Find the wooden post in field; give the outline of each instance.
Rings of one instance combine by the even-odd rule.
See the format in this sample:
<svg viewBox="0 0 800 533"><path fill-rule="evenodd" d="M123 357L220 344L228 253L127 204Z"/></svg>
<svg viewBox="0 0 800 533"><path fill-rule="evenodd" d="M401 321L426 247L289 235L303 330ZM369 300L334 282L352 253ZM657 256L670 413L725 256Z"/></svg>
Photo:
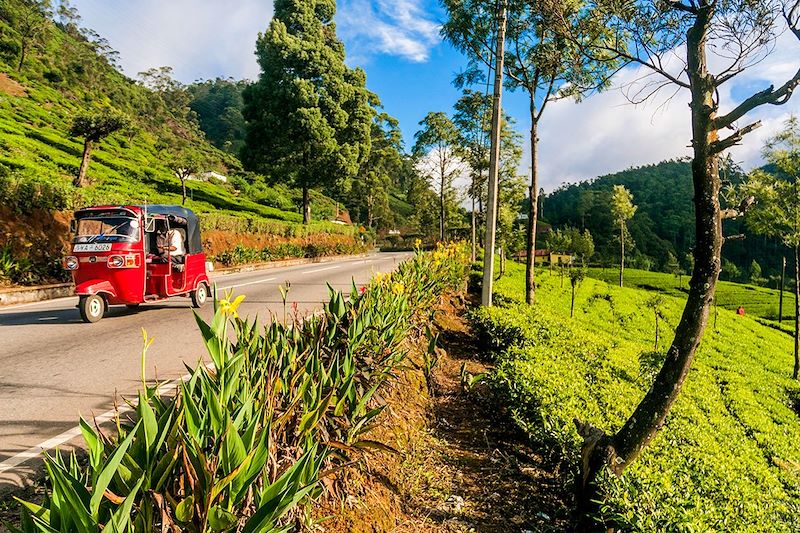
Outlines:
<svg viewBox="0 0 800 533"><path fill-rule="evenodd" d="M496 53L495 74L493 97L493 109L491 129L491 143L486 214L486 224L482 291L481 304L485 306L492 306L492 292L494 277L494 262L495 240L497 213L497 197L500 151L500 135L501 127L504 54L504 46L506 23L506 1L502 0L499 14Z"/></svg>
<svg viewBox="0 0 800 533"><path fill-rule="evenodd" d="M778 321L780 325L782 323L783 307L784 280L785 274L786 261L785 256L782 259L782 265L780 281L779 296L779 314Z"/></svg>

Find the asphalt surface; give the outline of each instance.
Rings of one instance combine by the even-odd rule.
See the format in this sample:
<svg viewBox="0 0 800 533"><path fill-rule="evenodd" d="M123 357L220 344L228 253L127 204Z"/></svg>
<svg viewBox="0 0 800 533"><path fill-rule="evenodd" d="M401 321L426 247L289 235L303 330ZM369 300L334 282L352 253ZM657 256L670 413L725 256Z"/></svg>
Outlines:
<svg viewBox="0 0 800 533"><path fill-rule="evenodd" d="M111 307L107 315L95 324L83 323L76 308L77 296L42 302L0 308L0 489L20 482L34 467L35 460L22 459L33 450L61 445L75 428L79 415L89 418L109 412L123 397L134 398L141 383L142 328L155 339L146 354L146 379L162 381L179 378L187 373L184 363L193 366L207 358L188 298L177 298L129 310L124 307ZM284 309L279 286L289 281L288 310L290 314L295 305L299 314L311 314L327 297L327 284L347 292L354 280L358 286L366 284L375 273L392 271L409 254L374 254L367 257L218 276L212 280L219 289L230 289L247 297L239 308L239 315L258 316L263 323L274 318L282 320ZM208 320L212 315L212 306L210 301L199 313Z"/></svg>

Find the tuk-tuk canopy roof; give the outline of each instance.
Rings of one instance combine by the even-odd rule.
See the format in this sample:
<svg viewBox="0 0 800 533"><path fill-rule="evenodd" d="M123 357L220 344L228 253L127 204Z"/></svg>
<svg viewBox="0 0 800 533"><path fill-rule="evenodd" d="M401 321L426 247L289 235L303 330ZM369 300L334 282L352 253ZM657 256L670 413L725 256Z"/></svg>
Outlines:
<svg viewBox="0 0 800 533"><path fill-rule="evenodd" d="M85 216L100 211L111 211L115 209L131 211L135 215L147 213L148 216L157 215L161 215L173 220L183 227L184 223L186 227L186 250L188 254L202 253L202 242L200 233L199 220L196 214L189 209L181 206L173 205L160 205L136 206L99 206L81 209L75 213L76 217L83 215Z"/></svg>
<svg viewBox="0 0 800 533"><path fill-rule="evenodd" d="M199 220L196 214L191 210L181 206L173 205L149 205L147 206L138 206L143 212L146 208L147 215L164 215L168 217L176 217L184 219L178 222L186 225L186 250L188 254L202 253L202 242L200 232Z"/></svg>

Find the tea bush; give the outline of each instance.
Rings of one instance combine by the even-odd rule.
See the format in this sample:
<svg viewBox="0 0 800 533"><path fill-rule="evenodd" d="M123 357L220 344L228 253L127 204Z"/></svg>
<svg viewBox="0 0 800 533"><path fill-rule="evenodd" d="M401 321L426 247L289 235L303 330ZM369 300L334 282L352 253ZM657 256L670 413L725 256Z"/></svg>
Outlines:
<svg viewBox="0 0 800 533"><path fill-rule="evenodd" d="M610 475L603 480L606 496L598 519L626 531L797 531L800 527L800 450L796 445L800 436L800 420L792 402L799 388L792 378L792 338L751 318L720 309L715 329L712 317L684 389L659 434L620 479ZM532 438L560 454L575 475L581 442L572 421L575 417L611 432L620 428L651 384L653 365L660 365L683 308L683 298L664 296L661 345L654 354L654 316L647 303L653 292L622 288L587 278L577 291L575 319L569 319L570 288L561 288L557 276L539 271L536 307L524 305L524 266L509 263L509 273L496 284L501 306L474 312L473 319L481 337L492 341L485 349L498 361L492 382L507 403L514 419Z"/></svg>
<svg viewBox="0 0 800 533"><path fill-rule="evenodd" d="M80 466L74 455L66 457L57 452L45 459L50 489L42 505L24 501L22 518L15 532L62 532L67 533L179 531L256 533L293 530L297 524L307 524L301 504L322 494L321 477L361 459L366 451L389 448L363 436L386 406L377 391L400 369L406 354L403 340L422 331L430 310L445 291L463 289L467 260L463 247L455 246L419 254L401 264L395 273L376 277L368 287L360 291L354 286L348 298L333 289L321 315L288 326L276 321L264 328L236 313L243 296L215 300L215 315L209 324L197 316L197 323L211 359L210 367L198 366L179 387L175 398L163 396L157 386L142 386L132 421L118 417L117 433L107 436L81 419L81 428L89 453L89 466ZM146 349L153 340L144 335Z"/></svg>

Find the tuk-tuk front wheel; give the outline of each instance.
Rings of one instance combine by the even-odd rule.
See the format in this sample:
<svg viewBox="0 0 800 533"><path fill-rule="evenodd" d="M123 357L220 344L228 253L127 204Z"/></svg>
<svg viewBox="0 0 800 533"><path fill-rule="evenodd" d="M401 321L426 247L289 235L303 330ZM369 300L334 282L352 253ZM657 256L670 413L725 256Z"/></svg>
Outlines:
<svg viewBox="0 0 800 533"><path fill-rule="evenodd" d="M100 295L90 295L88 296L80 296L78 305L81 317L85 323L94 323L100 320L106 312L106 302Z"/></svg>
<svg viewBox="0 0 800 533"><path fill-rule="evenodd" d="M191 292L191 296L193 307L198 308L202 307L206 302L208 298L208 285L204 282L200 282L195 290Z"/></svg>

